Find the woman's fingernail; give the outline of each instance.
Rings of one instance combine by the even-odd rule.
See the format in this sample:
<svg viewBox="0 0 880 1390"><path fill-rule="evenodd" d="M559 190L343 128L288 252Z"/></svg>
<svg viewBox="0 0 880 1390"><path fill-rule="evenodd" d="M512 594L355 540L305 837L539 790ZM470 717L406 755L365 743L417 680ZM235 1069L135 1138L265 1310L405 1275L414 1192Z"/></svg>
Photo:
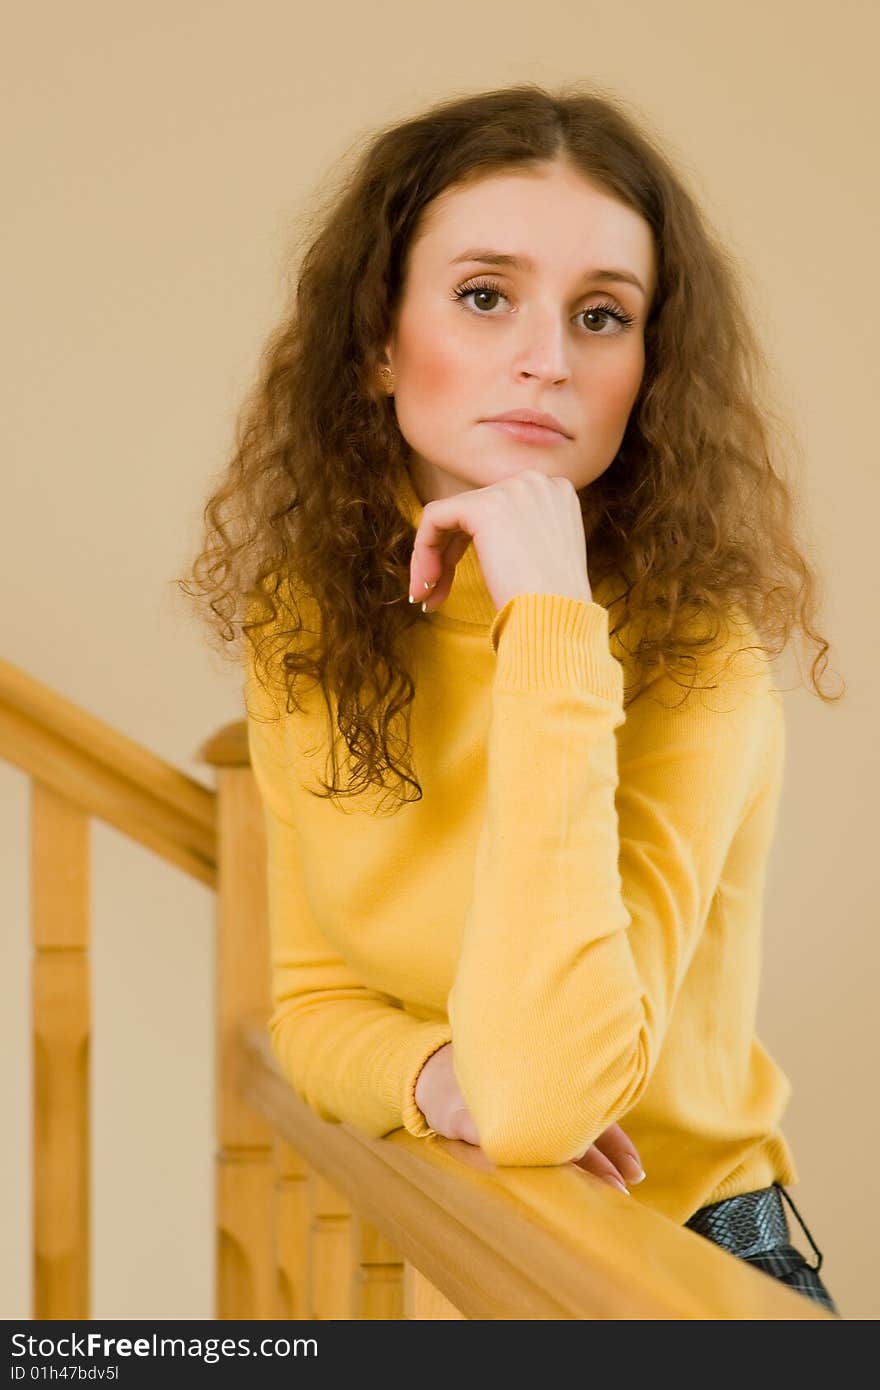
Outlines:
<svg viewBox="0 0 880 1390"><path fill-rule="evenodd" d="M415 602L415 599L412 593L409 594L408 602L411 604Z"/></svg>
<svg viewBox="0 0 880 1390"><path fill-rule="evenodd" d="M432 585L432 584L427 581L424 581L424 587L426 591L431 589Z"/></svg>
<svg viewBox="0 0 880 1390"><path fill-rule="evenodd" d="M631 1195L625 1185L617 1178L609 1174L604 1180L627 1195Z"/></svg>
<svg viewBox="0 0 880 1390"><path fill-rule="evenodd" d="M619 1165L628 1181L636 1184L642 1181L646 1175L638 1160L630 1155L623 1155L619 1161Z"/></svg>
<svg viewBox="0 0 880 1390"><path fill-rule="evenodd" d="M422 602L421 607L423 613L426 613L428 610L427 606L427 602Z"/></svg>

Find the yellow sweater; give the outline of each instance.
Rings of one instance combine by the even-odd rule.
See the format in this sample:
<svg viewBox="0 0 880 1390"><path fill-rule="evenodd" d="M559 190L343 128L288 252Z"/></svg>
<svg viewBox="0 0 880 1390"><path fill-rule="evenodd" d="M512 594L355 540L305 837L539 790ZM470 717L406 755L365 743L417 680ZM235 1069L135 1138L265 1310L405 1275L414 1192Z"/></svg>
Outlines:
<svg viewBox="0 0 880 1390"><path fill-rule="evenodd" d="M623 712L623 686L628 659L600 602L534 593L517 595L496 612L473 543L459 563L449 598L412 631L413 751L424 799L382 816L356 798L342 810L310 793L326 772L326 710L317 686L305 695L306 708L268 724L250 711L271 711L249 665L245 683L250 757L265 812L274 1009L269 1024L273 1050L292 1088L321 1116L378 1138L401 1126L417 1137L434 1134L413 1099L418 1072L431 1053L453 1040L456 1073L488 1159L500 1165L558 1165L577 1157L613 1122L620 1123L636 1145L648 1176L631 1195L680 1223L709 1202L799 1176L780 1126L791 1084L756 1036L764 884L783 775L785 714L764 653L742 652L718 674L743 637L701 659L699 685L718 675L717 689L688 693L665 676ZM399 496L404 513L418 524L423 506L408 481ZM746 643L756 637L739 614Z"/></svg>

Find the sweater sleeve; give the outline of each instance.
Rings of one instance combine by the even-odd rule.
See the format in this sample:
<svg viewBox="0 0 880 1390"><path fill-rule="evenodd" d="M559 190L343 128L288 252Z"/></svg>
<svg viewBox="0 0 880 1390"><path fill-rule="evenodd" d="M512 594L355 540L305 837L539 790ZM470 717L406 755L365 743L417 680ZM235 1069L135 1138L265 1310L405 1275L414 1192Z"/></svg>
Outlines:
<svg viewBox="0 0 880 1390"><path fill-rule="evenodd" d="M319 931L305 891L298 833L291 810L285 771L284 723L252 717L247 699L250 761L263 806L267 856L267 886L273 1008L268 1024L273 1053L294 1092L328 1122L347 1122L370 1137L380 1137L402 1126L419 1138L435 1133L414 1101L415 1084L424 1061L452 1038L448 1022L416 1020L388 995L365 986ZM251 683L251 701L257 698Z"/></svg>
<svg viewBox="0 0 880 1390"><path fill-rule="evenodd" d="M626 767L619 770L615 729L625 721L622 666L609 649L609 611L594 602L538 593L516 595L497 613L489 634L496 657L488 734L486 811L476 852L472 893L449 1003L456 1075L488 1158L499 1164L552 1165L573 1160L638 1102L653 1072L679 988L700 937L734 834L768 778L767 763L780 748L781 696L774 690L766 665L745 649L710 690L683 691L667 674L655 680L626 739Z"/></svg>

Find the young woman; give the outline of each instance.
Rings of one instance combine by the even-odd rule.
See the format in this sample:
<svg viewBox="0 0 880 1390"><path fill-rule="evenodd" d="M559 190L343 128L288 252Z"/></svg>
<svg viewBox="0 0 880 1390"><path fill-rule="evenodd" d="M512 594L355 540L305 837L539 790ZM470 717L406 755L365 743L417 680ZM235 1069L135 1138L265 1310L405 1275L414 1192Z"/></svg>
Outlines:
<svg viewBox="0 0 880 1390"><path fill-rule="evenodd" d="M244 621L249 749L266 816L274 1007L269 1025L275 1053L293 1088L323 1117L381 1137L395 1128L468 1140L499 1165L576 1163L620 1186L641 1181L636 1197L838 1312L817 1272L792 1245L782 1197L799 1176L781 1125L791 1083L755 1034L765 874L782 782L785 714L769 665L797 624L820 648L811 672L816 691L829 644L812 629L816 582L792 535L792 500L775 462L768 407L758 397L762 357L733 267L665 153L613 97L526 85L449 100L372 136L308 238L290 307L268 343L227 474L206 507L206 540L193 572L226 641Z"/></svg>

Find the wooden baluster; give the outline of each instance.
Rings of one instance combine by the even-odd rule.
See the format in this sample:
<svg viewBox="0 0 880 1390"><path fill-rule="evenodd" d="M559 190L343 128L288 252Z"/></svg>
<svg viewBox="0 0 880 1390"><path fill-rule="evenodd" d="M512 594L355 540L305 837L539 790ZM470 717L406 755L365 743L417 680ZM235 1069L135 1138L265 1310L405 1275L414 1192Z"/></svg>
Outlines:
<svg viewBox="0 0 880 1390"><path fill-rule="evenodd" d="M355 1257L352 1298L353 1317L362 1320L395 1320L403 1318L404 1299L403 1282L403 1262L398 1252L388 1239L355 1211L352 1217L352 1240Z"/></svg>
<svg viewBox="0 0 880 1390"><path fill-rule="evenodd" d="M464 1319L465 1315L413 1265L408 1261L404 1261L404 1318L412 1320L457 1320Z"/></svg>
<svg viewBox="0 0 880 1390"><path fill-rule="evenodd" d="M216 1259L216 1315L218 1319L265 1320L276 1316L275 1242L273 1229L275 1181L271 1126L241 1097L238 1086L239 1032L242 1022L256 1018L266 1024L271 1010L263 811L239 726L229 726L213 737L200 751L201 758L217 767L218 837L217 852L218 866L215 1017L216 1059Z"/></svg>
<svg viewBox="0 0 880 1390"><path fill-rule="evenodd" d="M353 1278L352 1211L350 1202L317 1171L310 1168L307 1185L310 1214L310 1250L308 1266L307 1318L319 1320L349 1320L353 1318L352 1299Z"/></svg>
<svg viewBox="0 0 880 1390"><path fill-rule="evenodd" d="M88 1320L90 1297L89 1202L89 1102L90 980L89 971L90 851L88 815L42 783L31 780L31 880L33 1051L33 1318Z"/></svg>
<svg viewBox="0 0 880 1390"><path fill-rule="evenodd" d="M275 1208L274 1217L277 1318L300 1320L308 1317L308 1267L310 1248L310 1215L308 1188L308 1166L305 1160L276 1133L273 1137L273 1151L275 1175Z"/></svg>
<svg viewBox="0 0 880 1390"><path fill-rule="evenodd" d="M270 1156L264 1149L247 1150L227 1147L218 1155L216 1168L217 1248L216 1318L259 1320L275 1317L272 1275L272 1174Z"/></svg>

